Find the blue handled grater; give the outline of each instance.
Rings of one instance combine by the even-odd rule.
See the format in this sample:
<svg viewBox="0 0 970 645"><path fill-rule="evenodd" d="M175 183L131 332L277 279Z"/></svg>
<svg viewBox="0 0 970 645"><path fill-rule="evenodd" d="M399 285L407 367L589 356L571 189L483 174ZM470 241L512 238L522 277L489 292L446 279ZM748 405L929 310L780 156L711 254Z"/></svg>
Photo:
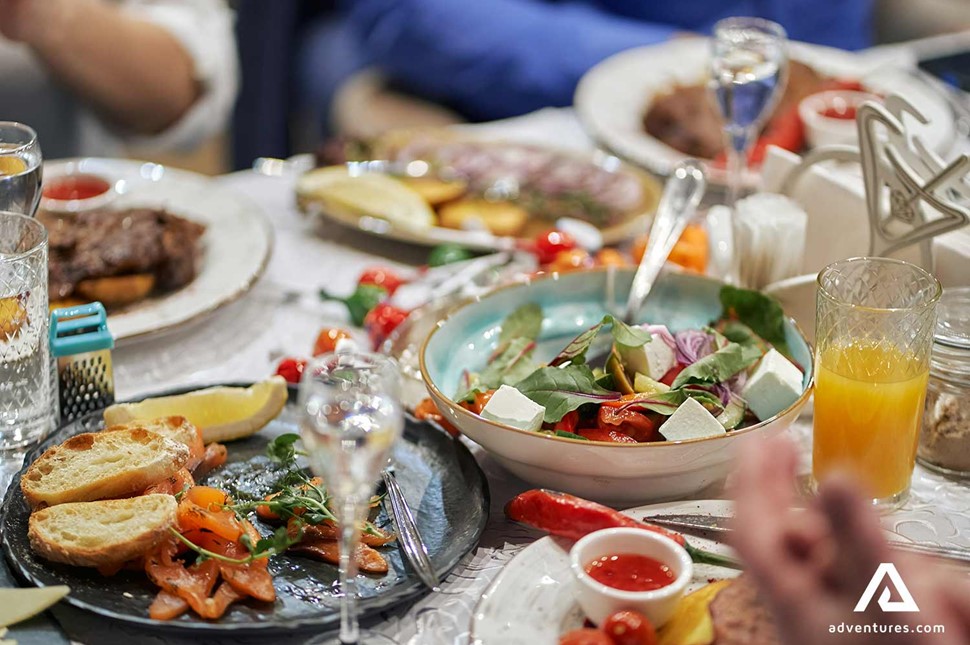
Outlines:
<svg viewBox="0 0 970 645"><path fill-rule="evenodd" d="M99 302L52 311L49 333L51 355L56 364L61 424L72 421L89 413L106 407L114 402L114 383L111 356L114 341L107 327L105 307Z"/></svg>

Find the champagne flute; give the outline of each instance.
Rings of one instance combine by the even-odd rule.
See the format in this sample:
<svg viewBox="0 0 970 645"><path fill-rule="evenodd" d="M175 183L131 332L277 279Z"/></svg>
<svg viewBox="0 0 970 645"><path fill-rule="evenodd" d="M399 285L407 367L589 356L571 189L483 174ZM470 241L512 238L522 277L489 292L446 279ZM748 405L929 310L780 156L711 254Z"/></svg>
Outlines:
<svg viewBox="0 0 970 645"><path fill-rule="evenodd" d="M341 622L339 635L315 642L345 645L395 645L395 641L380 634L359 631L357 619L356 561L353 557L359 545L361 524L365 521L377 480L387 460L391 448L403 429L403 413L399 398L400 376L396 363L386 356L363 352L342 352L318 357L307 366L300 386L301 434L313 472L322 477L333 502L333 509L340 525L340 584Z"/></svg>
<svg viewBox="0 0 970 645"><path fill-rule="evenodd" d="M31 217L35 215L41 196L42 170L42 153L34 130L28 126L16 122L0 121L0 211L17 212Z"/></svg>
<svg viewBox="0 0 970 645"><path fill-rule="evenodd" d="M781 25L764 19L747 17L734 17L724 19L715 24L711 44L711 87L718 107L723 117L728 161L728 206L733 209L740 196L748 166L749 152L765 120L769 117L780 98L787 80L787 34ZM737 247L738 235L735 225L735 255L731 281L737 283L740 273L738 264L742 251Z"/></svg>

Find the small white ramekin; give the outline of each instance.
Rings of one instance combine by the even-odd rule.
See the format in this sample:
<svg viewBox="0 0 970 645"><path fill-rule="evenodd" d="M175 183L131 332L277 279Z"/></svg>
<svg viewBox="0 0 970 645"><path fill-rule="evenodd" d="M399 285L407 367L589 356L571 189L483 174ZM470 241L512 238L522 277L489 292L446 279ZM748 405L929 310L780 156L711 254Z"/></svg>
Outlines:
<svg viewBox="0 0 970 645"><path fill-rule="evenodd" d="M692 578L693 572L692 562L686 550L671 539L649 530L633 528L614 528L594 532L577 541L570 551L570 567L576 582L576 599L587 616L593 623L600 625L614 612L625 609L632 609L645 615L655 627L659 628L669 619ZM634 554L653 558L670 567L675 577L673 583L655 590L638 592L615 589L593 579L586 571L586 566L605 555Z"/></svg>
<svg viewBox="0 0 970 645"><path fill-rule="evenodd" d="M852 90L829 90L810 95L799 103L798 112L805 128L805 135L808 143L812 148L833 145L857 145L858 141L856 119L844 119L826 116L822 112L837 105L849 107L856 109L867 101L882 102L879 96L870 93Z"/></svg>
<svg viewBox="0 0 970 645"><path fill-rule="evenodd" d="M94 177L107 183L109 187L104 193L85 199L60 200L41 196L40 209L56 214L73 214L105 207L112 203L123 191L122 181L116 180L94 173L70 171L44 178L47 182L51 182L67 178L73 175Z"/></svg>

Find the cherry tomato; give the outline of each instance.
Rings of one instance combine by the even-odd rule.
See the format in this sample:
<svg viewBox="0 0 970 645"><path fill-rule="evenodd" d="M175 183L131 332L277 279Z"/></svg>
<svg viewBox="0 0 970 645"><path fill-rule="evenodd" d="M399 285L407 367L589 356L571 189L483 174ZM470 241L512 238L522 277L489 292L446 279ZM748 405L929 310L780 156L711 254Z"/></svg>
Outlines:
<svg viewBox="0 0 970 645"><path fill-rule="evenodd" d="M372 267L365 270L358 279L358 285L372 285L384 288L389 295L393 294L400 286L406 282L404 279L391 269L383 267Z"/></svg>
<svg viewBox="0 0 970 645"><path fill-rule="evenodd" d="M578 425L579 419L579 411L573 410L564 415L560 421L553 425L553 430L574 433Z"/></svg>
<svg viewBox="0 0 970 645"><path fill-rule="evenodd" d="M364 326L375 348L379 346L408 316L408 312L398 307L383 302L378 304L368 312L364 319Z"/></svg>
<svg viewBox="0 0 970 645"><path fill-rule="evenodd" d="M661 377L660 382L666 385L671 386L673 382L682 370L683 371L687 366L682 364L677 364L669 370Z"/></svg>
<svg viewBox="0 0 970 645"><path fill-rule="evenodd" d="M600 428L589 428L579 429L574 432L591 441L597 441L615 443L638 443L635 439L613 427L612 429L599 427Z"/></svg>
<svg viewBox="0 0 970 645"><path fill-rule="evenodd" d="M352 339L351 334L345 330L338 328L333 328L325 327L320 330L313 347L313 356L318 356L335 351L338 341L344 339Z"/></svg>
<svg viewBox="0 0 970 645"><path fill-rule="evenodd" d="M289 384L299 384L307 362L307 360L290 357L288 357L281 360L277 367L276 374L282 376Z"/></svg>
<svg viewBox="0 0 970 645"><path fill-rule="evenodd" d="M576 249L561 251L548 266L550 271L562 273L573 271L592 266L592 260L588 252L578 248Z"/></svg>
<svg viewBox="0 0 970 645"><path fill-rule="evenodd" d="M577 245L573 237L567 233L555 230L550 230L540 234L534 239L534 251L541 265L542 264L548 264L554 261L560 252L575 249Z"/></svg>
<svg viewBox="0 0 970 645"><path fill-rule="evenodd" d="M414 409L414 416L418 419L432 421L442 426L447 432L453 436L458 436L459 432L451 423L446 420L432 399L429 397L422 400Z"/></svg>
<svg viewBox="0 0 970 645"><path fill-rule="evenodd" d="M614 645L613 640L604 632L596 629L586 628L571 631L563 635L559 641L559 645Z"/></svg>
<svg viewBox="0 0 970 645"><path fill-rule="evenodd" d="M643 412L632 409L625 409L611 405L605 404L600 406L597 421L598 428L602 431L607 432L616 431L631 438L637 442L648 442L662 439L658 431L660 423Z"/></svg>
<svg viewBox="0 0 970 645"><path fill-rule="evenodd" d="M603 624L603 630L615 645L656 645L657 637L655 629L646 616L635 611L629 610L620 610L609 616Z"/></svg>

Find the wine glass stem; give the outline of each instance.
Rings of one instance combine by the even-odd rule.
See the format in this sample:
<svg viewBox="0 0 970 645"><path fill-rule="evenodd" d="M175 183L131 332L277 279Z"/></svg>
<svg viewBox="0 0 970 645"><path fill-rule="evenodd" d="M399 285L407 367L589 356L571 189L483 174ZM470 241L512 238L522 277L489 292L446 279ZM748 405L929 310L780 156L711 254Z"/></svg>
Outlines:
<svg viewBox="0 0 970 645"><path fill-rule="evenodd" d="M728 132L727 137L728 142L727 151L728 173L728 205L731 210L732 233L733 237L732 244L733 253L730 273L727 277L728 282L735 285L739 285L741 281L741 264L743 252L741 246L743 242L739 234L739 225L737 211L737 203L740 199L747 170L752 133L750 128L745 130L740 134Z"/></svg>
<svg viewBox="0 0 970 645"><path fill-rule="evenodd" d="M359 514L357 505L351 498L341 504L339 565L341 596L341 623L339 637L340 642L344 645L357 645L360 637L357 616L357 588L356 584L357 566L355 555L360 537L357 520Z"/></svg>

